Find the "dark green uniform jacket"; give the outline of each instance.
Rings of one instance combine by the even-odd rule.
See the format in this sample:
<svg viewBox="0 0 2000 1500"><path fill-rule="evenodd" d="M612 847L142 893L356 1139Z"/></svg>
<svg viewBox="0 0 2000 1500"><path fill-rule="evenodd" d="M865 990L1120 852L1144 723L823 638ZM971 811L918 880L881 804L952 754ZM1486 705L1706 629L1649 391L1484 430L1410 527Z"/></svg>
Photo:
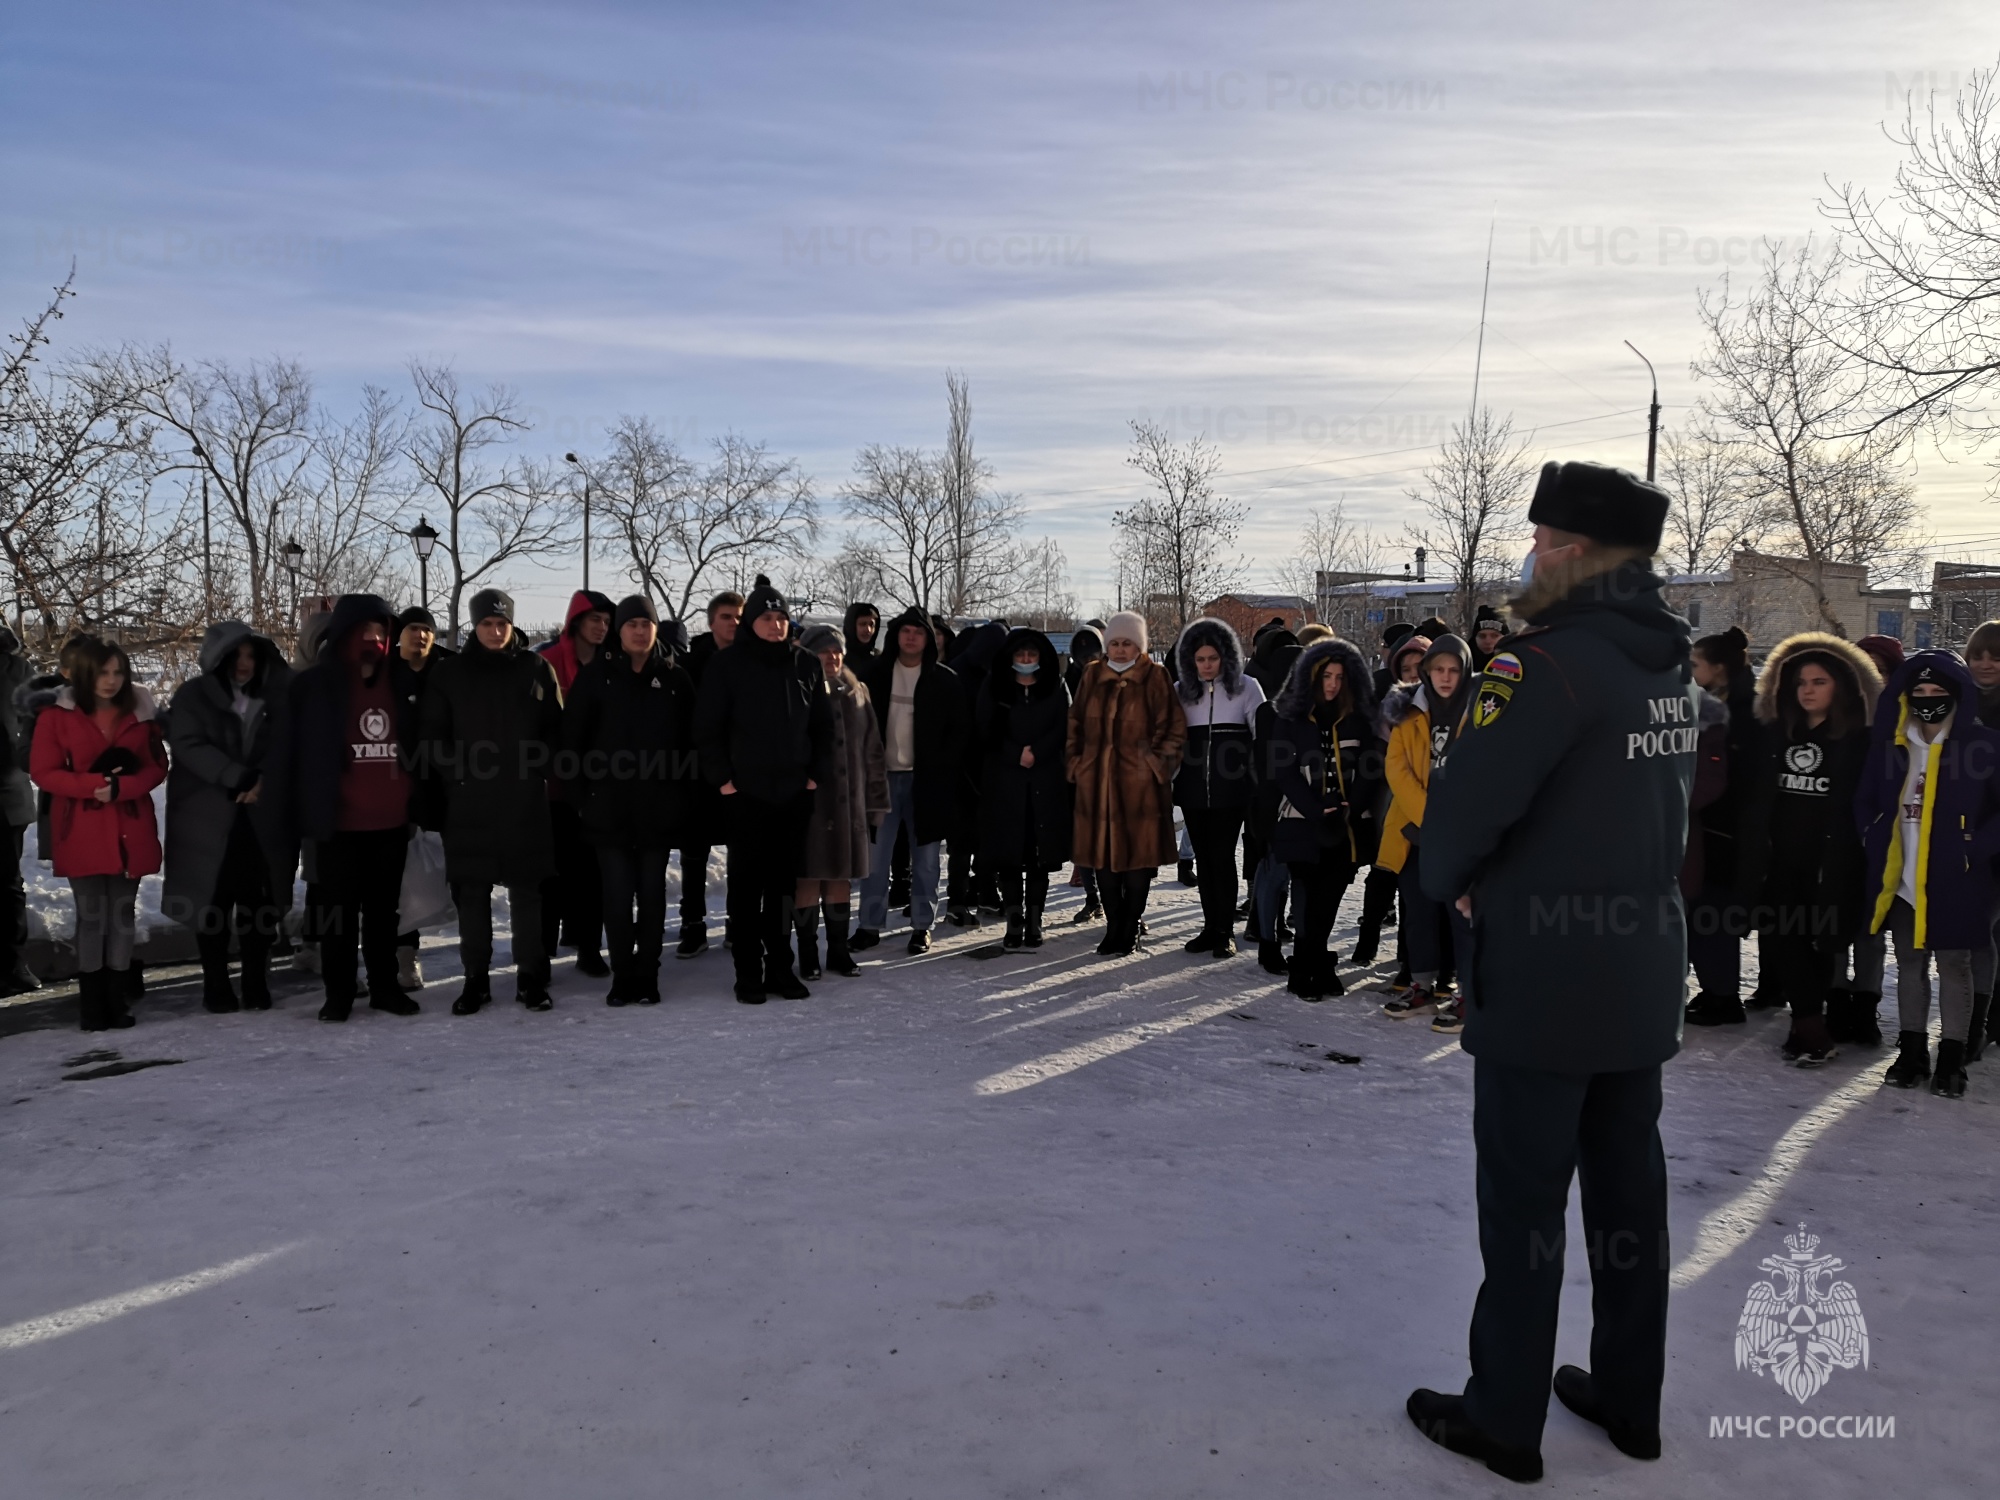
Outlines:
<svg viewBox="0 0 2000 1500"><path fill-rule="evenodd" d="M1564 579L1538 578L1526 607L1534 627L1508 639L1477 680L1469 722L1428 797L1421 871L1425 891L1438 900L1472 894L1476 955L1463 1048L1490 1063L1573 1074L1624 1071L1657 1065L1679 1050L1687 935L1677 877L1683 856L1699 719L1689 660L1689 627L1661 600L1660 581L1643 563L1629 562L1592 577L1587 559ZM1540 606L1554 584L1566 590Z"/></svg>

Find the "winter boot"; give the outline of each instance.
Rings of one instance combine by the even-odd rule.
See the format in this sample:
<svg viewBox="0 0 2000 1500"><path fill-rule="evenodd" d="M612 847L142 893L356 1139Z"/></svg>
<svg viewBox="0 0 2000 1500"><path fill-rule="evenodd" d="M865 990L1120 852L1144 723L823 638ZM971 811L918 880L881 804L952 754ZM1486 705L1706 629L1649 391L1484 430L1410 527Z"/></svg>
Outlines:
<svg viewBox="0 0 2000 1500"><path fill-rule="evenodd" d="M1274 941L1260 941L1258 945L1258 963L1263 970L1274 975L1287 975L1289 972L1281 946Z"/></svg>
<svg viewBox="0 0 2000 1500"><path fill-rule="evenodd" d="M593 943L589 946L578 946L575 967L579 974L589 977L598 978L608 977L611 972L610 966L599 949Z"/></svg>
<svg viewBox="0 0 2000 1500"><path fill-rule="evenodd" d="M783 999L800 1000L810 998L811 992L808 986L799 979L787 961L772 964L767 970L763 988L767 994Z"/></svg>
<svg viewBox="0 0 2000 1500"><path fill-rule="evenodd" d="M1698 994L1686 1008L1685 1020L1689 1025L1709 1026L1743 1024L1747 1018L1741 1000L1734 996L1722 995L1704 991Z"/></svg>
<svg viewBox="0 0 2000 1500"><path fill-rule="evenodd" d="M400 1017L415 1016L421 1012L421 1005L402 991L391 974L387 983L378 987L371 983L369 1008Z"/></svg>
<svg viewBox="0 0 2000 1500"><path fill-rule="evenodd" d="M103 1016L107 1029L127 1029L137 1023L128 1009L128 999L144 991L137 979L139 964L135 961L125 970L103 969Z"/></svg>
<svg viewBox="0 0 2000 1500"><path fill-rule="evenodd" d="M1935 1075L1930 1090L1935 1095L1954 1099L1964 1096L1968 1079L1965 1070L1966 1044L1958 1039L1945 1039L1940 1041Z"/></svg>
<svg viewBox="0 0 2000 1500"><path fill-rule="evenodd" d="M848 946L854 950L865 950L878 945L880 941L880 931L862 927L856 929Z"/></svg>
<svg viewBox="0 0 2000 1500"><path fill-rule="evenodd" d="M1818 1066L1834 1059L1839 1052L1828 1030L1826 1018L1819 1014L1798 1014L1794 1013L1790 1032L1782 1050L1785 1059L1802 1067Z"/></svg>
<svg viewBox="0 0 2000 1500"><path fill-rule="evenodd" d="M1197 875L1194 861L1190 859L1182 859L1177 862L1177 876L1179 884L1187 888L1194 888L1197 884Z"/></svg>
<svg viewBox="0 0 2000 1500"><path fill-rule="evenodd" d="M77 978L80 1030L87 1032L96 1032L109 1029L102 1017L102 988L101 971L78 972Z"/></svg>
<svg viewBox="0 0 2000 1500"><path fill-rule="evenodd" d="M1019 904L1010 904L1006 910L1006 925L1002 943L1004 949L1008 951L1020 951L1025 945L1025 913Z"/></svg>
<svg viewBox="0 0 2000 1500"><path fill-rule="evenodd" d="M1308 955L1295 953L1292 958L1286 990L1306 1002L1317 1002L1327 997L1329 992L1327 982L1332 970L1325 955Z"/></svg>
<svg viewBox="0 0 2000 1500"><path fill-rule="evenodd" d="M1848 1027L1851 1041L1857 1046L1874 1047L1881 1045L1882 1037L1878 1016L1879 994L1868 991L1851 991L1849 995Z"/></svg>
<svg viewBox="0 0 2000 1500"><path fill-rule="evenodd" d="M1023 930L1022 947L1036 950L1044 944L1043 920L1047 896L1047 880L1044 874L1038 882L1031 878L1028 885L1023 916Z"/></svg>
<svg viewBox="0 0 2000 1500"><path fill-rule="evenodd" d="M221 932L198 932L194 938L194 945L202 957L202 1009L214 1016L226 1016L243 1008L230 984L230 935L227 927Z"/></svg>
<svg viewBox="0 0 2000 1500"><path fill-rule="evenodd" d="M1888 1086L1907 1089L1916 1087L1925 1079L1932 1075L1926 1032L1906 1030L1899 1032L1899 1054L1884 1075L1884 1083Z"/></svg>
<svg viewBox="0 0 2000 1500"><path fill-rule="evenodd" d="M1974 998L1970 1025L1966 1043L1965 1060L1968 1064L1979 1060L1986 1044L1988 1019L1992 996L1975 994Z"/></svg>
<svg viewBox="0 0 2000 1500"><path fill-rule="evenodd" d="M468 973L465 977L461 992L453 1001L450 1008L453 1015L462 1017L475 1014L492 1000L489 975Z"/></svg>
<svg viewBox="0 0 2000 1500"><path fill-rule="evenodd" d="M240 983L241 1005L244 1010L269 1011L272 1006L269 978L270 949L258 941L244 945L242 950Z"/></svg>
<svg viewBox="0 0 2000 1500"><path fill-rule="evenodd" d="M661 997L659 977L660 958L656 953L649 959L636 962L630 995L632 1003L640 1005L657 1005L661 1003Z"/></svg>
<svg viewBox="0 0 2000 1500"><path fill-rule="evenodd" d="M612 967L611 984L604 999L608 1007L625 1007L635 999L631 959L613 960Z"/></svg>
<svg viewBox="0 0 2000 1500"><path fill-rule="evenodd" d="M1217 934L1211 928L1205 927L1183 944L1183 951L1189 954L1207 954L1213 951L1218 940Z"/></svg>
<svg viewBox="0 0 2000 1500"><path fill-rule="evenodd" d="M1834 1043L1847 1043L1853 1040L1851 1032L1851 993L1844 990L1836 989L1828 992L1824 1006L1824 1016L1827 1032Z"/></svg>
<svg viewBox="0 0 2000 1500"><path fill-rule="evenodd" d="M852 909L851 902L826 903L825 910L827 935L826 970L843 977L856 977L862 972L852 955L849 944L849 927Z"/></svg>
<svg viewBox="0 0 2000 1500"><path fill-rule="evenodd" d="M347 1022L350 1017L353 1003L351 997L337 999L329 995L324 1000L318 1014L318 1019L322 1022L339 1024Z"/></svg>
<svg viewBox="0 0 2000 1500"><path fill-rule="evenodd" d="M793 920L797 950L797 974L800 980L819 980L822 976L818 940L819 907L814 905L802 910L794 909Z"/></svg>
<svg viewBox="0 0 2000 1500"><path fill-rule="evenodd" d="M425 987L416 947L398 947L397 954L398 962L397 979L398 987L407 992L419 992Z"/></svg>

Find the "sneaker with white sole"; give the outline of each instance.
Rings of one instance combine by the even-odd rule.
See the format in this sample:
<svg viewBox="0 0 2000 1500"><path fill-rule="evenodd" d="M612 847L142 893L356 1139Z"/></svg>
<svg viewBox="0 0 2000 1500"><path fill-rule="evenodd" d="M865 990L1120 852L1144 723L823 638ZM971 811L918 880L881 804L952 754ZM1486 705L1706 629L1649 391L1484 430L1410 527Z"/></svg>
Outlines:
<svg viewBox="0 0 2000 1500"><path fill-rule="evenodd" d="M1431 1031L1438 1033L1452 1035L1460 1034L1464 1028L1464 1002L1462 997L1439 1003L1432 1020Z"/></svg>
<svg viewBox="0 0 2000 1500"><path fill-rule="evenodd" d="M1382 1013L1394 1019L1408 1019L1431 1015L1437 1010L1438 1002L1435 993L1427 986L1413 983L1407 994L1392 998L1382 1006Z"/></svg>

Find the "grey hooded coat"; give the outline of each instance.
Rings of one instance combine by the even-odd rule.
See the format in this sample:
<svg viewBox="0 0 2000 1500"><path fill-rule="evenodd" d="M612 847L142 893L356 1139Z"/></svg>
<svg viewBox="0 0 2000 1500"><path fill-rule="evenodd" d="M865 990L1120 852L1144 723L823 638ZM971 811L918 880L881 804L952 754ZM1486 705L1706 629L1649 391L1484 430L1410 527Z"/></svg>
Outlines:
<svg viewBox="0 0 2000 1500"><path fill-rule="evenodd" d="M278 647L240 621L224 620L209 626L199 652L200 674L183 684L172 697L165 724L172 762L167 782L162 913L171 919L192 926L212 900L234 824L239 818L248 820L269 865L272 890L281 909L288 906L299 851L288 830L280 798L267 780L254 804L237 803L236 796L263 781L266 755L279 738L292 673ZM233 666L240 644L254 645L259 667L246 692L250 712L240 715L234 707Z"/></svg>

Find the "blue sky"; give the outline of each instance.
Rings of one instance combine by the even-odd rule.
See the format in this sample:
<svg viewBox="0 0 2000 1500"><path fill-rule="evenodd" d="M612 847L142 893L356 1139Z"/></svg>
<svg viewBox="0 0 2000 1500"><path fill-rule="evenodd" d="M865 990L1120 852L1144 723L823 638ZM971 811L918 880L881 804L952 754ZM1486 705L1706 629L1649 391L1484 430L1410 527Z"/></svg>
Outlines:
<svg viewBox="0 0 2000 1500"><path fill-rule="evenodd" d="M1468 398L1487 224L1497 219L1483 394L1536 432L1537 455L1643 463L1644 373L1620 342L1630 337L1660 368L1669 421L1692 399L1693 293L1763 237L1811 233L1824 178L1883 182L1895 158L1879 127L1914 77L1943 86L2000 56L2000 19L1987 4L1821 4L1257 5L71 5L10 9L0 37L0 163L11 207L0 235L3 305L24 312L77 254L80 295L62 332L74 344L167 339L189 357L301 357L337 406L367 381L397 386L409 356L453 359L467 378L511 383L540 419L534 449L588 448L617 414L642 412L694 442L733 428L800 456L832 494L862 442L937 443L947 365L970 374L980 445L1043 532L1063 540L1087 603L1102 594L1108 512L1130 494L1125 423L1143 415L1220 442L1228 493L1250 504L1253 577L1283 553L1301 507L1340 496L1394 539L1424 451ZM1920 476L1941 539L1991 537L1982 466L1928 460ZM537 601L561 584L523 571L515 579Z"/></svg>

